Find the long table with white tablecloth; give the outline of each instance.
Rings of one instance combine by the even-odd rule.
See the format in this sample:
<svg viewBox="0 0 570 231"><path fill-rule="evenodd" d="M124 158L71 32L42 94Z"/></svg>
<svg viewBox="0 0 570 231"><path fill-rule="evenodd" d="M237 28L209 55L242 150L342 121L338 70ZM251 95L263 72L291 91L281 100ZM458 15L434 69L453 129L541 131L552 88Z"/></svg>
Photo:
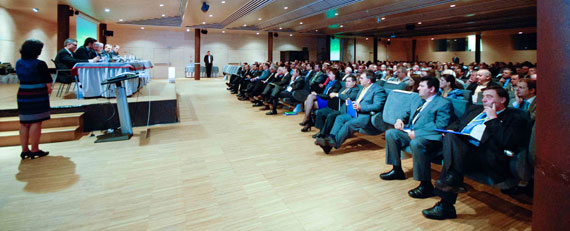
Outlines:
<svg viewBox="0 0 570 231"><path fill-rule="evenodd" d="M126 72L139 72L139 78L125 80L125 88L127 96L131 95L147 84L150 80L150 70L153 66L152 62L145 60L140 61L113 63L77 63L72 70L72 75L77 75L81 86L80 91L82 91L84 97L115 97L115 85L100 85L104 80L115 77L117 75Z"/></svg>

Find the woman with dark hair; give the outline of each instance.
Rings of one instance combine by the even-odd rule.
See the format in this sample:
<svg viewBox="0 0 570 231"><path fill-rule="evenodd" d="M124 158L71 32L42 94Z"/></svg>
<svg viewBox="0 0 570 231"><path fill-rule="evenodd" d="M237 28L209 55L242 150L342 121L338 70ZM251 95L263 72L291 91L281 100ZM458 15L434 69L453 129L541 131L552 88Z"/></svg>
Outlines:
<svg viewBox="0 0 570 231"><path fill-rule="evenodd" d="M340 76L338 69L332 68L327 71L328 78L329 78L324 90L320 95L313 91L307 98L304 103L305 116L303 122L300 123L300 125L305 127L300 131L305 132L310 131L312 124L313 126L313 122L311 119L311 114L315 110L320 109L318 108L317 97L318 97L324 100L329 100L330 98L329 93L338 93L342 87L342 86L339 80Z"/></svg>
<svg viewBox="0 0 570 231"><path fill-rule="evenodd" d="M445 74L439 79L440 83L441 95L445 98L464 99L463 91L459 89L457 89L455 78L453 75Z"/></svg>
<svg viewBox="0 0 570 231"><path fill-rule="evenodd" d="M52 90L52 79L46 63L38 59L44 44L40 41L36 40L28 40L23 43L20 52L22 58L16 62L16 71L20 84L17 96L17 100L20 123L20 140L22 148L21 159L46 156L50 152L45 152L39 149L39 144L41 133L41 127L42 121L50 119L50 110L49 95ZM30 150L27 143L32 145Z"/></svg>

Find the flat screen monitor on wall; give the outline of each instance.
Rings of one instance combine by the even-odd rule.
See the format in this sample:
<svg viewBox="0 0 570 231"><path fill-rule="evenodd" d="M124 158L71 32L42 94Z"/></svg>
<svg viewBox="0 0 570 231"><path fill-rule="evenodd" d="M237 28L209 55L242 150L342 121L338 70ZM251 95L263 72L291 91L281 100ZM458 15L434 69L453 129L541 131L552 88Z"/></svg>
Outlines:
<svg viewBox="0 0 570 231"><path fill-rule="evenodd" d="M537 48L537 34L535 33L531 33L529 34L516 34L512 36L513 40L514 50L536 50Z"/></svg>
<svg viewBox="0 0 570 231"><path fill-rule="evenodd" d="M340 61L340 55L341 51L340 46L341 42L340 39L335 38L331 38L330 41L330 60L333 61Z"/></svg>
<svg viewBox="0 0 570 231"><path fill-rule="evenodd" d="M91 19L87 17L80 14L79 14L77 18L76 19L76 33L78 44L78 46L82 46L86 38L90 37L96 39L98 38L98 23Z"/></svg>

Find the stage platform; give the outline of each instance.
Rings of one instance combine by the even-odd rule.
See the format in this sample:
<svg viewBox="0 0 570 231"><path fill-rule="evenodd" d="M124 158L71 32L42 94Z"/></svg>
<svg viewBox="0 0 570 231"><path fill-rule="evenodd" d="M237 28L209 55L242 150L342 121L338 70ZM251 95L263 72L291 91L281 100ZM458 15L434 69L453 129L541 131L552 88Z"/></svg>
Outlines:
<svg viewBox="0 0 570 231"><path fill-rule="evenodd" d="M141 89L136 93L128 97L129 109L133 126L146 126L148 116L149 100L151 109L149 125L175 123L179 121L179 116L176 89L176 85L165 80L160 80L152 79L148 85ZM80 112L85 112L84 119L84 132L87 132L119 127L119 121L115 98L102 98L76 99L76 95L72 90L61 97L57 97L55 93L59 84L55 84L53 93L50 98L50 102L52 109L52 114ZM18 116L16 97L19 85L17 84L0 84L0 117Z"/></svg>

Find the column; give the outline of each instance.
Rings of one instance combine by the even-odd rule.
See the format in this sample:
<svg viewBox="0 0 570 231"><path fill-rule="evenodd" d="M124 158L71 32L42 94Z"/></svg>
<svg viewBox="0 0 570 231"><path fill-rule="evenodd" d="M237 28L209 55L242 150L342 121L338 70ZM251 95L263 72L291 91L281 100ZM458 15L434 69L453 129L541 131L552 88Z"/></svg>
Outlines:
<svg viewBox="0 0 570 231"><path fill-rule="evenodd" d="M415 62L419 60L416 60L416 51L417 41L418 40L414 39L412 41L412 62Z"/></svg>
<svg viewBox="0 0 570 231"><path fill-rule="evenodd" d="M481 34L479 31L476 35L476 38L475 43L476 41L475 50L475 62L480 63L481 61Z"/></svg>
<svg viewBox="0 0 570 231"><path fill-rule="evenodd" d="M537 55L538 85L536 129L536 163L535 167L532 230L567 230L570 225L570 201L569 197L570 187L570 159L567 145L570 135L570 131L566 128L570 127L570 107L568 107L570 82L567 76L570 71L570 54L567 47L570 42L570 6L567 0L552 0L548 1L537 1L537 46Z"/></svg>
<svg viewBox="0 0 570 231"><path fill-rule="evenodd" d="M70 21L69 17L73 12L68 5L58 5L57 12L57 49L58 51L62 49L63 49L63 45L66 39L69 38L70 34ZM78 43L79 45L79 40Z"/></svg>
<svg viewBox="0 0 570 231"><path fill-rule="evenodd" d="M268 61L272 62L273 60L273 32L268 32Z"/></svg>
<svg viewBox="0 0 570 231"><path fill-rule="evenodd" d="M195 29L195 55L194 79L196 80L200 80L200 65L201 61L200 50L200 29Z"/></svg>
<svg viewBox="0 0 570 231"><path fill-rule="evenodd" d="M104 44L106 44L107 43L105 33L107 29L107 24L103 23L102 23L100 24L99 25L99 30L98 41Z"/></svg>
<svg viewBox="0 0 570 231"><path fill-rule="evenodd" d="M373 61L375 64L378 59L378 39L379 38L375 37L373 39Z"/></svg>

